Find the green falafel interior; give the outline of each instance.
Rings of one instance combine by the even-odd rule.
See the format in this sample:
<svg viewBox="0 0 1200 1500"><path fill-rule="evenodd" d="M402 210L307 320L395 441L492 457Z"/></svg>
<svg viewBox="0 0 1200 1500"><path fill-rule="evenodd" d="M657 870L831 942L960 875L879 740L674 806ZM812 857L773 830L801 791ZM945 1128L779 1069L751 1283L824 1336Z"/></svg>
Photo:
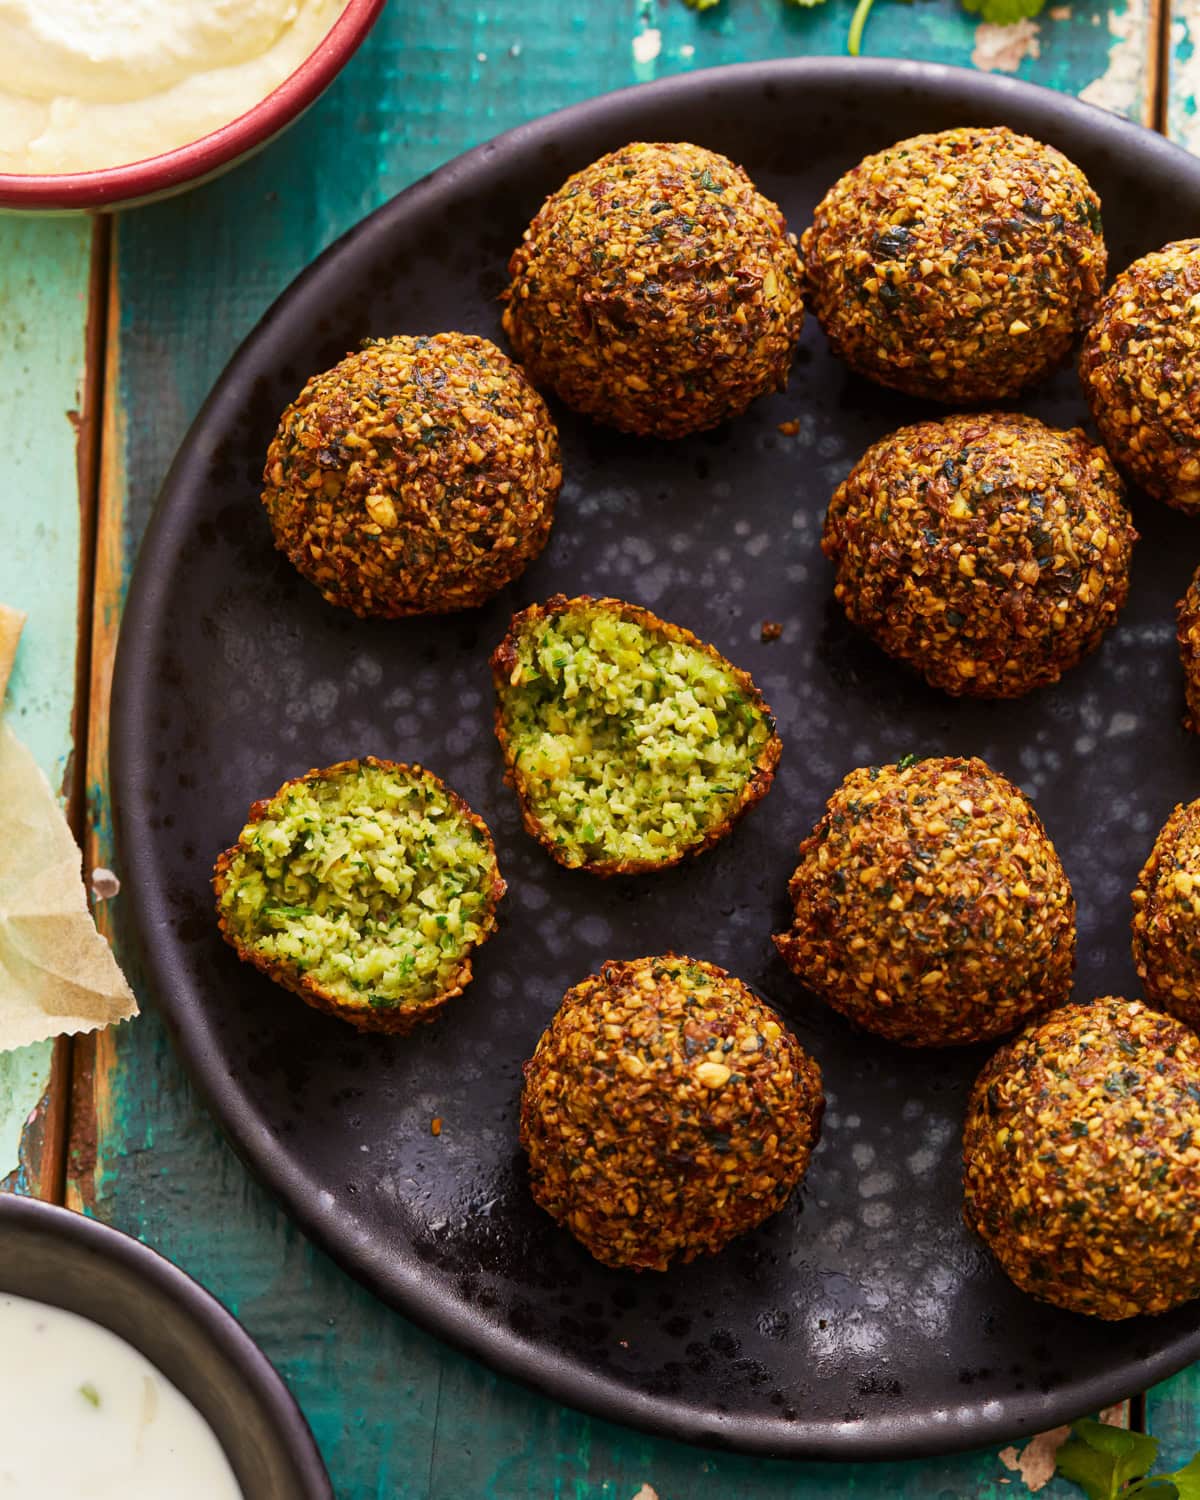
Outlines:
<svg viewBox="0 0 1200 1500"><path fill-rule="evenodd" d="M471 975L466 956L495 929L494 904L503 890L490 837L484 826L431 772L364 758L288 782L269 802L257 804L235 847L219 862L216 883L222 932L241 954L314 1002L374 1029L402 1029L382 1016L372 1021L369 1011L424 1010L457 992Z"/></svg>
<svg viewBox="0 0 1200 1500"><path fill-rule="evenodd" d="M750 678L689 633L621 600L555 598L516 617L510 636L492 659L499 699L497 730L531 830L561 864L609 874L662 867L719 838L739 815L767 790L780 751L773 718Z"/></svg>

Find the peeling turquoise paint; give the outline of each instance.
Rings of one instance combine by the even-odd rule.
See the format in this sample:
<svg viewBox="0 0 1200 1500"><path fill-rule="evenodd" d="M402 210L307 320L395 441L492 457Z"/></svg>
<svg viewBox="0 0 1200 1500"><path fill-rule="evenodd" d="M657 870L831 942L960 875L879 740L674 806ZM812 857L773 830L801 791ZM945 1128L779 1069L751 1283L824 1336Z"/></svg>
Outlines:
<svg viewBox="0 0 1200 1500"><path fill-rule="evenodd" d="M83 377L91 226L85 219L59 220L0 217L0 385L5 410L4 543L0 550L0 601L29 614L4 705L5 717L33 753L55 788L62 784L72 749L71 731L76 661L80 530L75 441L71 413L79 410ZM17 1168L22 1129L48 1085L52 1044L45 1043L0 1055L0 1180ZM14 1185L19 1192L31 1189L22 1171Z"/></svg>
<svg viewBox="0 0 1200 1500"><path fill-rule="evenodd" d="M4 544L0 551L0 601L29 614L6 701L6 716L56 786L61 782L72 749L71 724L75 685L80 524L73 417L81 404L91 229L87 220L0 217L0 384L5 408Z"/></svg>
<svg viewBox="0 0 1200 1500"><path fill-rule="evenodd" d="M0 1182L12 1191L27 1194L32 1190L24 1166L20 1160L20 1148L22 1133L43 1097L50 1081L53 1044L37 1044L0 1054Z"/></svg>
<svg viewBox="0 0 1200 1500"><path fill-rule="evenodd" d="M1168 97L1168 128L1172 137L1194 150L1200 150L1200 133L1196 121L1198 106L1197 94L1200 89L1200 68L1197 64L1193 27L1197 19L1195 0L1174 13L1169 58L1171 88Z"/></svg>

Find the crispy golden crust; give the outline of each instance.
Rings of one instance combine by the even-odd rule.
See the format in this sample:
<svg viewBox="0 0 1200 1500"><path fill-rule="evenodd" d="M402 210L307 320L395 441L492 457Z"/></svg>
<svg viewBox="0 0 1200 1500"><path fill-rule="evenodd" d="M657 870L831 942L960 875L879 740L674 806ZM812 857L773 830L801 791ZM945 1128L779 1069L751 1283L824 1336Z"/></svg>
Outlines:
<svg viewBox="0 0 1200 1500"><path fill-rule="evenodd" d="M670 955L609 963L569 992L526 1066L520 1117L520 1143L528 1154L531 1190L537 1202L606 1265L660 1270L722 1247L778 1210L801 1179L817 1141L824 1102L820 1070L775 1016L742 982L712 964Z"/></svg>
<svg viewBox="0 0 1200 1500"><path fill-rule="evenodd" d="M1019 789L978 759L935 758L914 763L854 770L831 797L824 817L800 847L800 861L788 887L795 913L791 930L773 939L785 961L807 986L857 1024L907 1046L942 1046L987 1040L1010 1031L1037 1011L1065 1001L1070 992L1075 952L1075 904L1069 881L1037 814Z"/></svg>
<svg viewBox="0 0 1200 1500"><path fill-rule="evenodd" d="M506 766L505 781L517 793L524 828L559 863L567 864L554 838L532 808L527 779L519 768L504 717L501 701L517 661L517 640L524 629L552 616L588 606L613 610L620 618L682 644L704 651L731 671L748 703L774 726L774 716L752 678L687 629L663 620L644 608L616 598L557 594L514 615L507 635L493 653L490 662L498 700L494 716L495 730ZM670 859L659 861L591 861L574 867L602 877L647 873L670 868L715 846L770 790L782 751L782 740L773 730L761 749L753 771L735 804L720 824L708 830L701 839L681 849Z"/></svg>
<svg viewBox="0 0 1200 1500"><path fill-rule="evenodd" d="M955 129L908 139L866 159L839 180L822 201L801 241L809 299L835 353L868 378L917 396L964 404L1005 399L1043 377L1066 357L1077 335L1090 319L1104 283L1107 259L1099 222L1100 202L1080 170L1057 150L1001 127Z"/></svg>
<svg viewBox="0 0 1200 1500"><path fill-rule="evenodd" d="M1132 952L1147 1001L1195 1029L1200 1029L1200 800L1176 807L1160 832L1139 877L1133 896Z"/></svg>
<svg viewBox="0 0 1200 1500"><path fill-rule="evenodd" d="M711 427L743 412L755 397L785 385L803 316L798 253L778 207L758 193L744 172L724 157L690 144L633 144L602 158L569 179L541 208L511 259L503 327L535 384L553 388L570 407L627 432L672 439Z"/></svg>
<svg viewBox="0 0 1200 1500"><path fill-rule="evenodd" d="M1198 569L1177 607L1177 637L1183 669L1187 707L1186 726L1194 732L1200 733L1200 569Z"/></svg>
<svg viewBox="0 0 1200 1500"><path fill-rule="evenodd" d="M1059 1009L996 1053L973 1086L964 1132L964 1219L988 1245L1006 1273L1023 1291L1059 1307L1109 1320L1166 1311L1200 1294L1200 1041L1180 1023L1135 1001L1107 997Z"/></svg>
<svg viewBox="0 0 1200 1500"><path fill-rule="evenodd" d="M312 1008L337 1017L366 1033L408 1034L418 1025L431 1021L446 1003L462 993L473 977L470 953L465 953L451 983L433 998L414 1005L397 1004L389 1007L348 1006L295 966L263 955L244 942L232 931L221 903L232 863L251 829L269 815L273 804L293 785L320 780L334 780L362 765L422 777L436 783L449 804L483 835L492 860L493 874L486 909L480 920L486 931L484 942L496 931L496 909L507 888L496 863L494 843L489 829L465 801L431 772L418 764L408 765L368 756L309 771L284 783L272 797L253 802L239 843L222 852L216 861L212 882L217 904L218 925L222 935L243 961L252 964L282 987L298 995Z"/></svg>
<svg viewBox="0 0 1200 1500"><path fill-rule="evenodd" d="M518 576L547 543L562 475L557 432L542 399L519 369L488 340L471 335L448 333L374 341L310 381L283 416L265 462L263 498L278 547L327 600L363 616L394 617L459 610L479 605Z"/></svg>
<svg viewBox="0 0 1200 1500"><path fill-rule="evenodd" d="M921 672L932 685L953 694L1011 699L1054 681L1099 644L1127 599L1132 546L1136 538L1119 477L1102 449L1091 444L1081 430L1057 431L1029 416L993 413L955 416L905 427L872 445L834 495L826 519L821 548L836 566L835 593L853 624L868 632L885 651Z"/></svg>
<svg viewBox="0 0 1200 1500"><path fill-rule="evenodd" d="M1149 493L1186 512L1200 511L1200 238L1174 243L1133 263L1114 280L1085 339L1080 359L1080 376L1094 418L1112 457Z"/></svg>

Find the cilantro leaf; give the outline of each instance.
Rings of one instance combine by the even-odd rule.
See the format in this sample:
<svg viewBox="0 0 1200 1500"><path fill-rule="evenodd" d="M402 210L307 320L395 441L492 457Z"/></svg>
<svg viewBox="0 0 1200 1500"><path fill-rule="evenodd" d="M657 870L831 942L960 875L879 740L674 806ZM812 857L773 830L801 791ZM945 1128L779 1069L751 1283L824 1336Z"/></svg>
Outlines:
<svg viewBox="0 0 1200 1500"><path fill-rule="evenodd" d="M1056 1453L1057 1470L1066 1478L1080 1485L1091 1500L1117 1500L1128 1482L1146 1474L1152 1465L1158 1449L1158 1439L1084 1418L1073 1424L1068 1438ZM1167 1500L1165 1494L1152 1500Z"/></svg>
<svg viewBox="0 0 1200 1500"><path fill-rule="evenodd" d="M1118 1493L1114 1477L1114 1463L1111 1457L1096 1451L1073 1434L1057 1450L1056 1458L1057 1472L1083 1489L1089 1500L1116 1500Z"/></svg>
<svg viewBox="0 0 1200 1500"><path fill-rule="evenodd" d="M1157 1439L1142 1433L1109 1425L1090 1419L1083 1419L1073 1425L1072 1431L1090 1447L1114 1459L1116 1479L1119 1486L1149 1473L1159 1449Z"/></svg>
<svg viewBox="0 0 1200 1500"><path fill-rule="evenodd" d="M1163 1476L1174 1485L1180 1500L1200 1500L1200 1454L1198 1454L1181 1469ZM1147 1491L1148 1500L1158 1500L1158 1497L1150 1497Z"/></svg>
<svg viewBox="0 0 1200 1500"><path fill-rule="evenodd" d="M1027 18L1031 18L1039 14L1044 7L1045 0L962 0L963 7L967 12L979 15L983 21L998 25L1010 25Z"/></svg>
<svg viewBox="0 0 1200 1500"><path fill-rule="evenodd" d="M1122 1493L1131 1497L1137 1496L1137 1500L1180 1500L1181 1493L1171 1479L1160 1476L1146 1479L1134 1485Z"/></svg>
<svg viewBox="0 0 1200 1500"><path fill-rule="evenodd" d="M824 3L824 0L785 0L785 3L792 7L801 8L811 8Z"/></svg>

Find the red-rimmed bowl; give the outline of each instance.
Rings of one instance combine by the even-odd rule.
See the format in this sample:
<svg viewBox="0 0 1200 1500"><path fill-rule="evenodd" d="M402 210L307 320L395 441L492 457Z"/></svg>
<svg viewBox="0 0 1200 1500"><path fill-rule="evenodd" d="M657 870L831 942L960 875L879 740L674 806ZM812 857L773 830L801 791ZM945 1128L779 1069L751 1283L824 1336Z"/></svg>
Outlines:
<svg viewBox="0 0 1200 1500"><path fill-rule="evenodd" d="M256 105L227 124L181 147L131 163L87 172L48 175L0 173L0 209L46 213L97 210L142 203L178 192L215 176L271 141L316 101L358 49L381 12L387 0L349 0L343 12L304 63Z"/></svg>

